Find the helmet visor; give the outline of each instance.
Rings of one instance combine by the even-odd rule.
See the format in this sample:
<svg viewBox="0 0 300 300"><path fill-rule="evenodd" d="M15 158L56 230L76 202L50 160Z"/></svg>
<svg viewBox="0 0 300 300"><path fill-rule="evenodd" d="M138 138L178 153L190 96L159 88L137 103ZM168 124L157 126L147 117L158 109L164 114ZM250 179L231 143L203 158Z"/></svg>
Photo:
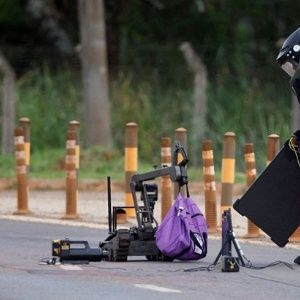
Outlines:
<svg viewBox="0 0 300 300"><path fill-rule="evenodd" d="M296 62L292 61L288 61L284 62L281 66L281 68L291 77L293 77L297 68L298 64Z"/></svg>

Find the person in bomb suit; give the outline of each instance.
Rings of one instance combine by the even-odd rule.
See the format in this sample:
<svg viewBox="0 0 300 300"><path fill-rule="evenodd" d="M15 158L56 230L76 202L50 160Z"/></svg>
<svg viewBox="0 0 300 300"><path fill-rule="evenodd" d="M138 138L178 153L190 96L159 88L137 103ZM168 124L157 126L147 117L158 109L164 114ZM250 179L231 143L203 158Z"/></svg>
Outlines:
<svg viewBox="0 0 300 300"><path fill-rule="evenodd" d="M278 63L281 67L290 77L290 83L291 87L297 98L300 104L300 64L299 66L300 58L300 28L299 28L290 34L283 44L276 59ZM300 149L300 132L298 129L294 134L296 143L298 144L298 149ZM294 261L295 263L300 264L300 255Z"/></svg>

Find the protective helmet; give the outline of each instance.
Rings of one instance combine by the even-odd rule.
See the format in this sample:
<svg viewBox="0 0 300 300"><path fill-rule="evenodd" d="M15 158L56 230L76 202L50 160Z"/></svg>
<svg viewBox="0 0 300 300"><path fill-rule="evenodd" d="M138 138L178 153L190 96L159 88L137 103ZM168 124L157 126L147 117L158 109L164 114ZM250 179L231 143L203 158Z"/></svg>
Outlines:
<svg viewBox="0 0 300 300"><path fill-rule="evenodd" d="M292 88L298 99L300 104L300 68L299 64L300 60L300 28L299 28L291 34L286 40L283 45L278 55L276 60L280 65L283 70L291 77L290 83Z"/></svg>

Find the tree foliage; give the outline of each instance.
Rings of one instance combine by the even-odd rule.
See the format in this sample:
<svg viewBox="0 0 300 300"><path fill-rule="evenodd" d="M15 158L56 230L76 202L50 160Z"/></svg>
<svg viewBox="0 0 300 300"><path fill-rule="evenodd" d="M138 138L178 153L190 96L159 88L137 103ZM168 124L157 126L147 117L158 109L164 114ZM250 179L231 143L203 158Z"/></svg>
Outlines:
<svg viewBox="0 0 300 300"><path fill-rule="evenodd" d="M174 126L188 126L191 107L192 76L189 72L179 46L186 41L192 45L207 67L209 87L208 93L209 101L208 134L216 131L217 123L222 124L224 131L219 133L220 138L225 130L234 130L238 127L244 138L260 138L270 130L280 129L278 124L289 123L288 116L282 109L289 105L290 90L287 79L274 62L283 39L300 26L299 17L300 1L260 0L249 1L239 0L105 0L109 71L111 85L113 126L115 143L121 145L120 126L130 121L140 122L147 139L151 135L156 136L169 133ZM80 50L79 39L77 1L71 0L12 0L8 1L0 0L0 48L17 72L21 90L28 79L28 74L44 74L35 69L47 69L51 75L64 67L78 80L80 71L78 50ZM63 52L56 41L58 37L53 31L64 33L72 46L72 52ZM64 98L54 97L56 106L64 102L59 111L68 106L67 112L58 115L70 116L72 111ZM249 123L258 115L263 131L254 133ZM37 16L32 6L33 2L42 6L44 12ZM43 100L33 103L30 109L39 104L46 111ZM151 144L144 148L150 156L153 149ZM54 144L54 131L48 131L53 133L48 136ZM45 99L51 99L54 92L52 91ZM49 22L55 26L46 26ZM80 111L79 105L74 111ZM26 109L20 104L19 109ZM76 91L76 99L80 98Z"/></svg>
<svg viewBox="0 0 300 300"><path fill-rule="evenodd" d="M234 0L176 0L172 1L164 0L105 0L106 10L108 54L112 79L121 71L128 69L139 75L164 77L166 82L172 83L177 80L172 74L185 64L177 47L184 41L189 41L202 57L209 70L211 80L219 80L224 76L244 76L252 78L265 79L266 75L263 67L272 68L278 47L279 39L285 37L299 26L299 15L300 3L296 1L264 0L257 1ZM14 0L8 1L0 0L0 23L1 27L0 44L3 51L7 54L17 70L26 70L34 65L38 65L47 61L59 66L62 62L52 57L54 53L65 54L57 46L57 36L51 32L51 27L45 25L51 21L65 33L75 47L79 42L78 25L78 15L76 1L72 0L54 0L20 1ZM35 6L38 11L38 5L45 7L44 11L40 8L38 13L33 11ZM75 48L71 56L76 56Z"/></svg>

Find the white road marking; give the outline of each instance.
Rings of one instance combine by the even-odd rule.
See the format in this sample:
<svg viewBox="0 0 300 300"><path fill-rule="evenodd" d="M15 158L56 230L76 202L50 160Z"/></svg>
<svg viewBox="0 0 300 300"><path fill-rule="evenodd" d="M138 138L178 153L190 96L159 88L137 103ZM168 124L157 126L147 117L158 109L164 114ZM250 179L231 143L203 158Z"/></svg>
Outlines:
<svg viewBox="0 0 300 300"><path fill-rule="evenodd" d="M84 270L79 266L75 265L60 265L60 269L61 268L64 270L75 271L79 271L77 270L81 271Z"/></svg>
<svg viewBox="0 0 300 300"><path fill-rule="evenodd" d="M147 289L160 292L167 293L182 293L182 291L176 289L172 289L158 286L149 284L134 284L134 286L140 288Z"/></svg>

